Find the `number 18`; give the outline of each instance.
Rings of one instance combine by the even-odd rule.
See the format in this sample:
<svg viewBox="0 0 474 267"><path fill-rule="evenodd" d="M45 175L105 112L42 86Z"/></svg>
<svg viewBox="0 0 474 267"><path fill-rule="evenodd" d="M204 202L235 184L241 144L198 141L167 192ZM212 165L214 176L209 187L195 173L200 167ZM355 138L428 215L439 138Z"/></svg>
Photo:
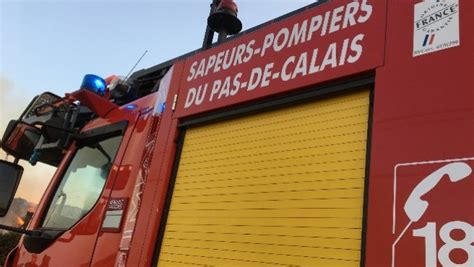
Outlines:
<svg viewBox="0 0 474 267"><path fill-rule="evenodd" d="M426 267L437 267L438 259L442 266L449 267L474 267L474 226L462 221L452 221L442 226L439 232L440 237L444 244L437 252L436 222L428 222L426 226L422 228L413 230L413 236L418 237L425 237L425 251ZM467 260L463 263L456 263L451 260L450 255L451 251L460 249L464 251L467 255ZM451 237L451 232L454 230L460 230L464 233L464 237L460 240L456 240Z"/></svg>

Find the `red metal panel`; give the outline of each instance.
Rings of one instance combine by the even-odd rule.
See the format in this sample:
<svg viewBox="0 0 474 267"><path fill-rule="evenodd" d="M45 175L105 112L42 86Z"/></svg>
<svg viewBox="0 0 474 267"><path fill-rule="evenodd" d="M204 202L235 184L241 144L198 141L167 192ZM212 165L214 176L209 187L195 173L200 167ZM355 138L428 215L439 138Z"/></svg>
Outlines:
<svg viewBox="0 0 474 267"><path fill-rule="evenodd" d="M162 115L157 137L157 141L151 161L149 171L150 175L145 184L142 196L142 202L138 216L136 227L132 241L129 255L127 261L127 266L150 266L154 254L156 249L155 245L162 217L164 204L167 196L168 184L171 173L175 155L176 145L177 128L178 120L172 118L173 111L172 106L174 96L178 91L178 85L182 75L183 69L183 62L176 62L173 67L174 69L171 84L168 95L166 109Z"/></svg>
<svg viewBox="0 0 474 267"><path fill-rule="evenodd" d="M100 117L104 117L110 112L119 107L108 99L88 90L82 89L84 90L78 90L67 97L71 99L78 100L85 106L89 108Z"/></svg>
<svg viewBox="0 0 474 267"><path fill-rule="evenodd" d="M414 4L422 1L410 0L391 0L388 7L387 47L384 67L377 70L375 88L373 134L371 156L371 170L368 215L368 227L366 257L366 267L391 266L395 267L416 266L455 266L442 264L446 260L445 255L453 241L441 236L439 232L450 232L455 239L463 240L463 229L450 231L451 222L462 222L474 226L474 198L472 192L474 185L474 174L462 171L464 167L456 166L457 174L442 168L454 162L474 168L474 118L473 63L474 1L459 0L460 32L460 46L424 55L413 57ZM467 260L466 247L474 261L473 246L474 228L469 229L464 243L455 243L450 258L454 263L462 263ZM410 196L427 201L427 208L418 221L409 224L411 220L404 208L411 205ZM425 258L434 261L435 265L427 265ZM392 248L394 249L396 261L392 263Z"/></svg>
<svg viewBox="0 0 474 267"><path fill-rule="evenodd" d="M386 1L376 0L350 1L334 0L303 12L287 19L275 23L187 59L181 83L176 118L212 110L292 90L337 78L373 69L383 64L383 55L386 5Z"/></svg>

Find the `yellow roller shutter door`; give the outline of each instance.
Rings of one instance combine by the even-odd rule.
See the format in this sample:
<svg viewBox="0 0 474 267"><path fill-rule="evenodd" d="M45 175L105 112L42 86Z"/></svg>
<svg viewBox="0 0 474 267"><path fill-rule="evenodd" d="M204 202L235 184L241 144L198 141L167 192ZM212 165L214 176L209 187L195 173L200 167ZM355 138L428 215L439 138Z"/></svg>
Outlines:
<svg viewBox="0 0 474 267"><path fill-rule="evenodd" d="M159 259L160 266L359 266L360 252L369 103L369 91L364 91L314 102L189 129L186 134Z"/></svg>

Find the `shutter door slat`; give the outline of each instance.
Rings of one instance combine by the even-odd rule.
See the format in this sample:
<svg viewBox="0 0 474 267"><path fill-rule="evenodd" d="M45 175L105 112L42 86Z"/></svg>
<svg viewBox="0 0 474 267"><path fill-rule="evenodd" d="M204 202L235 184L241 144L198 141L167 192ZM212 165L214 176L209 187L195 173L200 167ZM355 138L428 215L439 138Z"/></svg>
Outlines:
<svg viewBox="0 0 474 267"><path fill-rule="evenodd" d="M158 266L289 266L293 265L316 266L359 266L361 239L369 101L369 91L364 91L207 125L188 129L185 138L159 259Z"/></svg>

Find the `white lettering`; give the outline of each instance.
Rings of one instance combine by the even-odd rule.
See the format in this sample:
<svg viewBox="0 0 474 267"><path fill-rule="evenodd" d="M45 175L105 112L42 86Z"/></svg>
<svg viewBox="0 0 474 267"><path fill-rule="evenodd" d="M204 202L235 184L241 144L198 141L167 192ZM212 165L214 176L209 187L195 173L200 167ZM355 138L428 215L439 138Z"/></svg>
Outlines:
<svg viewBox="0 0 474 267"><path fill-rule="evenodd" d="M202 77L204 77L205 69L205 59L204 59L200 61L199 65L195 78Z"/></svg>
<svg viewBox="0 0 474 267"><path fill-rule="evenodd" d="M330 25L329 33L332 33L338 31L340 28L340 22L342 21L342 17L341 13L342 13L344 9L344 5L333 10L333 14Z"/></svg>
<svg viewBox="0 0 474 267"><path fill-rule="evenodd" d="M238 46L237 51L234 62L234 66L241 64L242 64L242 58L245 51L246 44L242 44Z"/></svg>
<svg viewBox="0 0 474 267"><path fill-rule="evenodd" d="M225 79L224 84L221 90L220 91L218 98L219 99L224 96L227 97L229 96L230 92L230 86L231 78L230 76Z"/></svg>
<svg viewBox="0 0 474 267"><path fill-rule="evenodd" d="M196 71L195 69L198 63L196 60L195 63L194 61L190 68L190 72L188 78L187 76L187 81L189 82L194 79L194 78Z"/></svg>
<svg viewBox="0 0 474 267"><path fill-rule="evenodd" d="M287 81L291 79L291 71L289 74L287 71L288 66L295 63L296 57L294 56L290 56L285 62L283 66L281 74L281 78L283 81Z"/></svg>
<svg viewBox="0 0 474 267"><path fill-rule="evenodd" d="M319 71L319 67L316 63L318 56L318 48L317 48L313 50L313 52L310 65L309 74L313 74Z"/></svg>
<svg viewBox="0 0 474 267"><path fill-rule="evenodd" d="M272 73L271 71L274 66L274 63L270 63L265 66L265 67L261 84L261 87L267 87L270 83L270 79L272 75Z"/></svg>
<svg viewBox="0 0 474 267"><path fill-rule="evenodd" d="M346 61L347 51L350 39L345 39L343 42L343 46L341 50L341 53L339 62L339 66L343 66L344 65Z"/></svg>
<svg viewBox="0 0 474 267"><path fill-rule="evenodd" d="M265 54L267 49L271 47L273 43L274 39L275 38L273 33L271 33L266 35L262 49L261 56L263 57Z"/></svg>
<svg viewBox="0 0 474 267"><path fill-rule="evenodd" d="M304 76L308 75L307 74L307 53L305 52L301 54L295 69L293 73L292 78L293 79L299 75Z"/></svg>
<svg viewBox="0 0 474 267"><path fill-rule="evenodd" d="M211 94L209 100L211 102L212 102L214 97L219 91L222 83L221 80L215 80L213 84L212 91L211 89Z"/></svg>
<svg viewBox="0 0 474 267"><path fill-rule="evenodd" d="M354 2L349 3L346 8L344 19L342 27L343 29L349 27L347 26L351 26L356 25L356 21L355 16L359 9L360 4L356 1L352 1Z"/></svg>
<svg viewBox="0 0 474 267"><path fill-rule="evenodd" d="M189 108L192 104L198 105L202 104L205 95L207 90L208 84L205 84L204 87L202 85L197 88L199 89L193 88L189 89L188 94L186 98L185 104L185 108Z"/></svg>
<svg viewBox="0 0 474 267"><path fill-rule="evenodd" d="M299 44L300 43L304 43L306 40L307 25L308 21L306 20L301 24L301 28L297 22L293 27L290 38L288 43L288 47L294 46Z"/></svg>
<svg viewBox="0 0 474 267"><path fill-rule="evenodd" d="M190 88L188 91L188 92L185 103L185 108L189 108L193 103L196 95L196 88Z"/></svg>
<svg viewBox="0 0 474 267"><path fill-rule="evenodd" d="M257 88L259 83L260 83L262 76L262 69L258 67L253 69L252 69L250 78L249 83L249 87L248 85L247 91L251 91Z"/></svg>
<svg viewBox="0 0 474 267"><path fill-rule="evenodd" d="M233 62L234 57L236 52L236 48L235 46L232 50L231 56L229 58L229 50L226 51L224 60L223 65L223 69L226 70L230 68Z"/></svg>
<svg viewBox="0 0 474 267"><path fill-rule="evenodd" d="M223 58L225 54L225 51L220 51L222 52L218 53L215 65L214 72L215 73L220 71L221 69L221 65L223 62Z"/></svg>
<svg viewBox="0 0 474 267"><path fill-rule="evenodd" d="M275 52L278 52L282 50L286 45L288 41L289 37L289 29L287 28L282 28L278 33L275 39L275 41L273 47ZM282 36L283 38L283 39L281 38ZM280 41L281 39L281 43Z"/></svg>
<svg viewBox="0 0 474 267"><path fill-rule="evenodd" d="M359 17L357 21L360 23L364 23L368 21L372 14L373 9L372 5L368 4L367 1L368 0L363 0L361 7L361 10L365 12L365 15Z"/></svg>
<svg viewBox="0 0 474 267"><path fill-rule="evenodd" d="M240 80L243 75L242 73L238 73L234 78L233 82L234 88L234 89L230 91L230 95L233 96L237 94L240 89L241 84Z"/></svg>
<svg viewBox="0 0 474 267"><path fill-rule="evenodd" d="M243 62L246 63L252 58L254 52L253 45L255 45L256 41L255 40L251 40L248 44L246 50L247 55L244 57Z"/></svg>
<svg viewBox="0 0 474 267"><path fill-rule="evenodd" d="M331 11L328 11L325 13L323 25L321 32L321 36L325 36L327 32L329 19L331 14Z"/></svg>
<svg viewBox="0 0 474 267"><path fill-rule="evenodd" d="M320 68L320 71L323 71L329 64L331 67L332 68L337 67L337 43L331 43L327 51L322 64Z"/></svg>
<svg viewBox="0 0 474 267"><path fill-rule="evenodd" d="M308 36L307 40L309 41L311 40L314 33L319 30L322 24L322 21L323 19L321 15L316 15L318 16L314 16L311 20Z"/></svg>
<svg viewBox="0 0 474 267"><path fill-rule="evenodd" d="M357 62L360 58L362 54L363 50L363 48L361 44L358 43L363 40L365 36L364 34L359 34L352 40L351 45L351 50L357 53L354 55L350 55L347 60L347 62L352 63L350 64Z"/></svg>
<svg viewBox="0 0 474 267"><path fill-rule="evenodd" d="M217 56L213 55L210 57L209 58L206 69L205 74L206 75L208 75L209 70L213 68L216 61L216 57Z"/></svg>

